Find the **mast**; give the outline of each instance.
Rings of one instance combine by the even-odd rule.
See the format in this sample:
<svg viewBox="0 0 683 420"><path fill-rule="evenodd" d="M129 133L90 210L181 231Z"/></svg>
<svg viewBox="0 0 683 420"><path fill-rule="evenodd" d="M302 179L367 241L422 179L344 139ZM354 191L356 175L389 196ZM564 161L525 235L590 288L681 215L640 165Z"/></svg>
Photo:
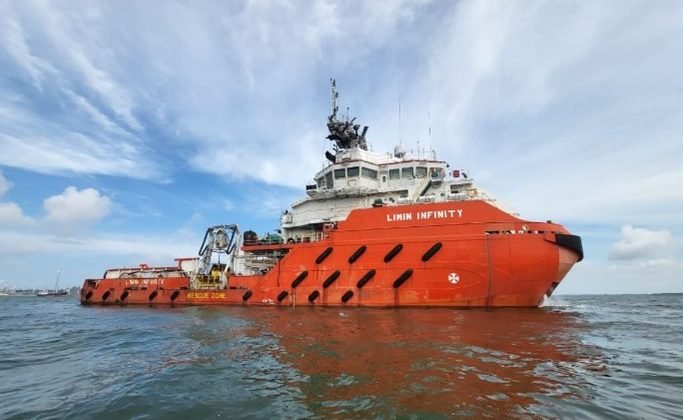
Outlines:
<svg viewBox="0 0 683 420"><path fill-rule="evenodd" d="M336 89L336 80L332 78L330 79L331 85L331 113L330 118L332 119L336 119L336 115L338 110L338 106L337 101L338 97L338 93Z"/></svg>

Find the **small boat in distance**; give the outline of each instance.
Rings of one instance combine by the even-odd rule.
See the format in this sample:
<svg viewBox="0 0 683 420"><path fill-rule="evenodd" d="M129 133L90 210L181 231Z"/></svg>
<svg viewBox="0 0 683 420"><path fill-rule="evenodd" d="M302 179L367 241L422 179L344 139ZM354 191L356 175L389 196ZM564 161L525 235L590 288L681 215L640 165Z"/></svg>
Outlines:
<svg viewBox="0 0 683 420"><path fill-rule="evenodd" d="M36 296L43 297L60 296L64 296L68 295L69 292L67 290L63 290L59 289L59 282L61 274L61 271L58 271L57 276L56 282L54 290L43 290L38 292Z"/></svg>

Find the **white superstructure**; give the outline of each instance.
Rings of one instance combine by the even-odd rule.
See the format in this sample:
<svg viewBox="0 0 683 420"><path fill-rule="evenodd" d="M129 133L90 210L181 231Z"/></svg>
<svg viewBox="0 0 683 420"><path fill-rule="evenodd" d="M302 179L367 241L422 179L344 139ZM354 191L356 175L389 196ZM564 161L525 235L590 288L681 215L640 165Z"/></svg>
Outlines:
<svg viewBox="0 0 683 420"><path fill-rule="evenodd" d="M360 128L353 119L337 120L336 87L332 80L332 112L328 120L329 138L335 142L334 153L327 152L328 165L314 176L315 183L306 186L307 197L296 202L281 215L281 232L284 240L290 242L308 242L320 239L326 230L333 228L335 222L344 220L353 209L374 206L389 206L415 203L453 200L484 199L496 204L494 199L474 185L473 181L461 170L452 170L446 162L437 160L435 151L419 151L417 156L407 152L400 145L395 148L394 153L377 153L367 150L365 137L368 127Z"/></svg>

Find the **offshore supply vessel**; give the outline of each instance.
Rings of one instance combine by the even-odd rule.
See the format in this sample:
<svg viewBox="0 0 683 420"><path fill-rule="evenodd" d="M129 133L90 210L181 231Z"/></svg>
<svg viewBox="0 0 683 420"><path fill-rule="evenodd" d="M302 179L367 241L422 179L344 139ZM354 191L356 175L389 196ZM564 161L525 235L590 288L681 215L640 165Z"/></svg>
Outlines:
<svg viewBox="0 0 683 420"><path fill-rule="evenodd" d="M315 182L305 187L306 196L283 212L277 232L260 238L254 231L241 232L235 224L214 226L207 229L197 257L176 259L176 265L165 267L140 266L108 269L101 278L85 280L81 292L81 304L140 304L326 306L330 305L375 306L534 307L550 296L574 264L583 259L582 240L559 224L525 220L510 212L492 196L484 191L463 170L454 170L445 162L437 159L434 151L417 151L416 156L398 145L392 153L377 153L368 149L366 137L368 128L338 113L336 82L331 80L331 111L327 124L332 150L325 153L327 163L314 177Z"/></svg>

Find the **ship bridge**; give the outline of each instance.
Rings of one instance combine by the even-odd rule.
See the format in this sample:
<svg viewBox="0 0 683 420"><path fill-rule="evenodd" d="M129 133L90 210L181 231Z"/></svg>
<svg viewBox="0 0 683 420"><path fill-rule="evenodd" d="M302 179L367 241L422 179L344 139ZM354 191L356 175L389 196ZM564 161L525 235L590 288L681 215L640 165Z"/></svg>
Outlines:
<svg viewBox="0 0 683 420"><path fill-rule="evenodd" d="M392 153L379 153L368 150L366 138L368 127L361 127L355 120L338 116L336 83L332 80L332 104L327 126L330 133L327 138L333 142L332 152L326 151L327 164L313 178L315 182L306 186L306 197L292 204L291 208L283 212L281 219L282 235L287 242L307 242L319 240L325 236L324 231L337 222L345 220L353 209L382 206L397 206L418 203L465 200L486 200L500 207L494 198L474 185L474 181L461 169L453 169L444 161L438 160L434 150L418 150L417 154L406 151L402 145L397 145Z"/></svg>

